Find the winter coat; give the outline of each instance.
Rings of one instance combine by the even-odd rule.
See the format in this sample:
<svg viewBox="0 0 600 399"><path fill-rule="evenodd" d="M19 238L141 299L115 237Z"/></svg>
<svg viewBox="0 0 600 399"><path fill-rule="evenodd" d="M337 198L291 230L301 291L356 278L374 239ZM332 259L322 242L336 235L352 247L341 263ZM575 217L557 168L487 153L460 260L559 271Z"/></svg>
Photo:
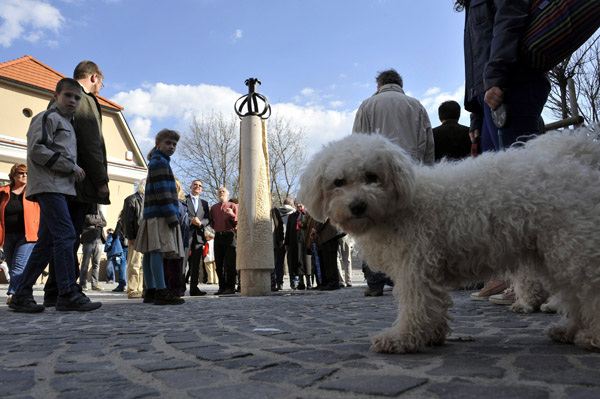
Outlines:
<svg viewBox="0 0 600 399"><path fill-rule="evenodd" d="M55 102L51 108L38 114L32 119L27 135L27 151L28 189L26 198L35 202L35 195L42 193L57 193L75 197L75 179L74 175L77 159L77 144L74 129L70 121L73 117Z"/></svg>
<svg viewBox="0 0 600 399"><path fill-rule="evenodd" d="M434 163L434 143L431 125L426 111L422 104L416 99L406 95L399 84L385 84L374 95L361 104L356 114L352 131L353 133L380 134L386 137L409 153L417 161L430 166Z"/></svg>

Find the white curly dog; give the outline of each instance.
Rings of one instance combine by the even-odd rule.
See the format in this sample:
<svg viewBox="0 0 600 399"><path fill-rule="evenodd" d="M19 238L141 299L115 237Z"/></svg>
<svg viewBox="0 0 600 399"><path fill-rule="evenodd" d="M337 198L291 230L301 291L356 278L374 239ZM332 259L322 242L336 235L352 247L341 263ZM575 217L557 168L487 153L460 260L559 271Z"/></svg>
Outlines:
<svg viewBox="0 0 600 399"><path fill-rule="evenodd" d="M497 153L488 153L459 162L442 162L432 167L417 165L405 151L382 136L355 134L327 145L314 156L301 178L300 198L315 219L322 220L328 217L334 225L354 236L366 261L372 268L385 272L395 283L394 294L399 303L398 316L393 326L374 336L371 348L378 352L399 353L419 351L430 345L442 344L450 332L447 311L452 302L445 288L484 280L507 273L516 276L535 276L547 290L558 295L564 316L561 322L549 328L549 336L556 341L573 343L589 350L600 351L600 145L586 129L572 133L552 132L530 141L524 146ZM527 292L517 292L518 297L526 297Z"/></svg>

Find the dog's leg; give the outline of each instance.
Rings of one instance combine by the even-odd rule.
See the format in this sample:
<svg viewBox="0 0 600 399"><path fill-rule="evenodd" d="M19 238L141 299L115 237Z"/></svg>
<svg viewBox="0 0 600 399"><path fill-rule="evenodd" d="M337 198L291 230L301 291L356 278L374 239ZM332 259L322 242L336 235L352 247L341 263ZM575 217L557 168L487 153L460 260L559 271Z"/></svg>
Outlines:
<svg viewBox="0 0 600 399"><path fill-rule="evenodd" d="M598 309L600 309L600 299L595 292L592 296L586 296L586 300L581 302L580 312L582 323L582 329L576 333L574 343L578 346L591 351L600 352L600 315Z"/></svg>
<svg viewBox="0 0 600 399"><path fill-rule="evenodd" d="M376 352L391 353L406 353L416 352L427 346L445 343L446 336L451 332L448 324L447 309L453 303L446 291L433 283L429 282L420 282L395 279L394 294L399 302L398 317L392 327L383 331L374 337L371 348Z"/></svg>
<svg viewBox="0 0 600 399"><path fill-rule="evenodd" d="M530 272L526 269L514 274L512 278L514 288L516 296L516 301L511 305L510 309L515 312L522 313L531 313L538 310L543 303L548 299L549 294L544 288L540 280L536 278L534 272Z"/></svg>
<svg viewBox="0 0 600 399"><path fill-rule="evenodd" d="M564 343L573 343L575 339L575 336L580 329L582 324L580 317L580 302L574 293L568 293L561 292L560 296L563 302L564 310L565 312L562 319L559 323L550 326L548 330L548 334L552 340Z"/></svg>

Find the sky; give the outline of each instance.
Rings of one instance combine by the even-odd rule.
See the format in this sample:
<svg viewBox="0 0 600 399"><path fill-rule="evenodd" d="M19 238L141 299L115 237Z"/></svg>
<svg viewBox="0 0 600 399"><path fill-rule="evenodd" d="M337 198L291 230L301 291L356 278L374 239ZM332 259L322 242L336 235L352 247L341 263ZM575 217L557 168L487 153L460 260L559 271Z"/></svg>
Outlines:
<svg viewBox="0 0 600 399"><path fill-rule="evenodd" d="M275 114L289 119L306 132L306 148L309 155L319 150L323 144L350 134L355 112L362 101L376 91L375 77L378 72L393 67L403 76L405 93L421 101L428 112L432 126L440 125L436 109L442 101L453 99L462 104L464 94L463 27L465 14L454 12L452 0L176 0L0 0L0 63L28 55L70 77L78 61L88 59L97 62L104 74L104 88L99 94L124 107L123 113L143 153L152 147L155 133L166 127L187 134L192 118L215 112L233 116L234 102L248 91L244 80L253 77L262 80L257 91L267 97ZM461 122L468 125L468 114L463 110Z"/></svg>

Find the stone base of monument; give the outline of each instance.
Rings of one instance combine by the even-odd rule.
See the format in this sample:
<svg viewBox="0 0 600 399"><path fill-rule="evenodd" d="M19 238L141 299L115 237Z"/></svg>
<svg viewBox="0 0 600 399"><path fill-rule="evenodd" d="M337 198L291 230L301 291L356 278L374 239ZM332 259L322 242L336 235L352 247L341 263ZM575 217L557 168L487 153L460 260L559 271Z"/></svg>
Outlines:
<svg viewBox="0 0 600 399"><path fill-rule="evenodd" d="M241 285L241 296L263 296L271 294L271 269L247 269L240 271Z"/></svg>

